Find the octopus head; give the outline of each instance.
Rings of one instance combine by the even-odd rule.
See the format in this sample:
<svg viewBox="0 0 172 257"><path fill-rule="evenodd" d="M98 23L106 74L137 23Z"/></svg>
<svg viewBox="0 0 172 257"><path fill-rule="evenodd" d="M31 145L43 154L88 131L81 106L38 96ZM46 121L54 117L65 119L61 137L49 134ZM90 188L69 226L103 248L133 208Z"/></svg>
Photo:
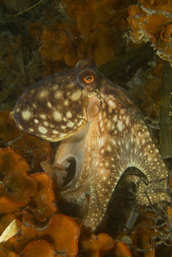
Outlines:
<svg viewBox="0 0 172 257"><path fill-rule="evenodd" d="M74 135L87 125L97 113L99 109L99 99L97 95L97 87L101 79L101 74L96 69L93 64L86 61L79 61L74 68L66 72L61 73L57 73L42 80L32 87L25 91L23 95L19 99L11 114L17 125L20 129L27 132L52 142L56 142Z"/></svg>

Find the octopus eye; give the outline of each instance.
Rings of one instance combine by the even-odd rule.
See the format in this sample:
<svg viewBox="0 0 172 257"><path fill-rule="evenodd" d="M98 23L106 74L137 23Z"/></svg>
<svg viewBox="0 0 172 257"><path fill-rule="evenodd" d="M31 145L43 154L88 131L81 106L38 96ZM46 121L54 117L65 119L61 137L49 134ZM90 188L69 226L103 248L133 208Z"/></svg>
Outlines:
<svg viewBox="0 0 172 257"><path fill-rule="evenodd" d="M93 70L89 69L84 69L86 70L82 70L79 75L78 77L77 75L77 79L79 87L83 88L88 86L90 89L90 87L94 87L96 83L95 83L97 79L96 77L96 73Z"/></svg>
<svg viewBox="0 0 172 257"><path fill-rule="evenodd" d="M95 78L93 74L89 74L89 75L84 76L82 79L84 83L89 84L93 82L94 82Z"/></svg>

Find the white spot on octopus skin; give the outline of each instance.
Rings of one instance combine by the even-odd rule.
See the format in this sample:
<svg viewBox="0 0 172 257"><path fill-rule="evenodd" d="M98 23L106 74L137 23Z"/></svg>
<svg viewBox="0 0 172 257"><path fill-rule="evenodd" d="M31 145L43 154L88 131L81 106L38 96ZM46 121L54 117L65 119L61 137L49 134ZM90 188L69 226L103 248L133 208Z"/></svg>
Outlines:
<svg viewBox="0 0 172 257"><path fill-rule="evenodd" d="M58 134L58 131L56 130L52 130L53 135L54 134Z"/></svg>
<svg viewBox="0 0 172 257"><path fill-rule="evenodd" d="M123 130L124 126L122 122L122 121L119 120L117 123L117 127L120 132Z"/></svg>
<svg viewBox="0 0 172 257"><path fill-rule="evenodd" d="M109 130L112 129L112 124L110 119L107 123L107 127Z"/></svg>
<svg viewBox="0 0 172 257"><path fill-rule="evenodd" d="M54 95L55 99L59 99L62 98L63 94L62 91L58 90L59 91L56 91Z"/></svg>
<svg viewBox="0 0 172 257"><path fill-rule="evenodd" d="M73 87L75 85L73 83L69 83L66 87L69 89Z"/></svg>
<svg viewBox="0 0 172 257"><path fill-rule="evenodd" d="M65 106L68 106L69 105L69 101L67 100L65 100L64 103Z"/></svg>
<svg viewBox="0 0 172 257"><path fill-rule="evenodd" d="M116 108L116 104L113 100L109 100L108 103L111 108L114 109Z"/></svg>
<svg viewBox="0 0 172 257"><path fill-rule="evenodd" d="M61 129L64 129L62 130L66 129L66 126L65 125L61 125Z"/></svg>
<svg viewBox="0 0 172 257"><path fill-rule="evenodd" d="M21 129L22 130L24 128L20 125L22 124L17 124L20 130Z"/></svg>
<svg viewBox="0 0 172 257"><path fill-rule="evenodd" d="M39 120L38 119L34 119L34 123L37 124L39 123Z"/></svg>
<svg viewBox="0 0 172 257"><path fill-rule="evenodd" d="M23 119L23 120L28 121L32 116L32 112L28 110L23 110L21 114Z"/></svg>
<svg viewBox="0 0 172 257"><path fill-rule="evenodd" d="M73 93L72 94L71 96L70 94L70 98L73 102L74 101L80 100L79 99L81 95L81 90L77 90Z"/></svg>
<svg viewBox="0 0 172 257"><path fill-rule="evenodd" d="M57 90L59 87L59 86L55 84L52 88L53 90Z"/></svg>
<svg viewBox="0 0 172 257"><path fill-rule="evenodd" d="M113 121L116 122L118 118L116 114L113 118Z"/></svg>
<svg viewBox="0 0 172 257"><path fill-rule="evenodd" d="M51 102L48 101L47 104L48 107L51 108L52 108L52 106Z"/></svg>
<svg viewBox="0 0 172 257"><path fill-rule="evenodd" d="M37 107L37 105L35 103L33 104L32 105L32 106L35 110Z"/></svg>
<svg viewBox="0 0 172 257"><path fill-rule="evenodd" d="M50 124L46 121L43 121L43 123L46 127L47 126Z"/></svg>
<svg viewBox="0 0 172 257"><path fill-rule="evenodd" d="M72 118L72 114L69 110L66 114L67 119L68 118Z"/></svg>
<svg viewBox="0 0 172 257"><path fill-rule="evenodd" d="M49 93L47 90L41 90L39 93L38 97L41 99L47 97Z"/></svg>
<svg viewBox="0 0 172 257"><path fill-rule="evenodd" d="M33 128L29 128L29 132L34 132L34 129Z"/></svg>
<svg viewBox="0 0 172 257"><path fill-rule="evenodd" d="M45 120L47 117L45 114L40 114L40 116L39 114L40 118Z"/></svg>
<svg viewBox="0 0 172 257"><path fill-rule="evenodd" d="M40 133L45 134L47 133L47 129L45 127L41 126L39 126L38 129Z"/></svg>
<svg viewBox="0 0 172 257"><path fill-rule="evenodd" d="M128 117L127 115L125 120L127 127L129 124L130 120L129 116Z"/></svg>
<svg viewBox="0 0 172 257"><path fill-rule="evenodd" d="M68 121L66 125L68 126L66 127L72 128L74 124L74 123L70 121L69 122Z"/></svg>
<svg viewBox="0 0 172 257"><path fill-rule="evenodd" d="M53 115L54 120L59 121L61 121L62 117L61 113L59 111L55 111L54 110Z"/></svg>
<svg viewBox="0 0 172 257"><path fill-rule="evenodd" d="M100 174L104 174L104 170L102 170L104 169L100 170Z"/></svg>

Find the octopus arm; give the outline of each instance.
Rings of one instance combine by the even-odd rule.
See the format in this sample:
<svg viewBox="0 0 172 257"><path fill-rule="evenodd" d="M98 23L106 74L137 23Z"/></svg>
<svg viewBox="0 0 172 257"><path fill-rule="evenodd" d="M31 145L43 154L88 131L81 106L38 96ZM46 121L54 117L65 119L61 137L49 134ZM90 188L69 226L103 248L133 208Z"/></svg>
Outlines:
<svg viewBox="0 0 172 257"><path fill-rule="evenodd" d="M138 186L136 196L137 194L137 200L140 205L148 205L158 203L162 201L169 202L169 197L167 191L168 185L167 187L168 179L168 171L156 145L154 144L149 131L143 121L135 123L131 129L130 146L132 150L130 154L129 162L128 166L132 166L138 168L145 176L147 180L139 179L137 175L132 177L132 178Z"/></svg>
<svg viewBox="0 0 172 257"><path fill-rule="evenodd" d="M91 228L92 231L94 231L101 222L106 212L113 189L109 182L108 184L107 181L102 179L102 180L97 183L95 179L95 182L91 185L90 186L89 203L87 213L84 218L83 221L84 226Z"/></svg>

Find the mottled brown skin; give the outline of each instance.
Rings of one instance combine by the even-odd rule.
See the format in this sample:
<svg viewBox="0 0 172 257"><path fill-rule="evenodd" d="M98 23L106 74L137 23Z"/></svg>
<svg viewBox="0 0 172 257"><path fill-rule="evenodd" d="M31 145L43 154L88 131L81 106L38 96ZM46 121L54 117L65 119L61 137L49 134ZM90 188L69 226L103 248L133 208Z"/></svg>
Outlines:
<svg viewBox="0 0 172 257"><path fill-rule="evenodd" d="M169 197L167 191L167 184L168 172L157 148L153 142L148 129L142 119L138 110L124 93L118 86L112 86L111 82L104 77L95 67L85 61L80 61L73 69L61 74L56 74L42 81L37 85L23 94L16 105L12 114L19 128L37 136L52 142L62 141L57 151L53 167L61 167L62 171L65 171L70 157L74 157L76 161L76 175L62 191L62 196L69 201L77 201L79 204L84 203L89 196L87 211L83 220L85 226L95 230L102 220L104 216L113 191L114 191L122 175L128 167L137 167L143 175L142 179L134 174L129 178L137 183L137 189L136 198L139 205L161 204L162 201L169 202Z"/></svg>

